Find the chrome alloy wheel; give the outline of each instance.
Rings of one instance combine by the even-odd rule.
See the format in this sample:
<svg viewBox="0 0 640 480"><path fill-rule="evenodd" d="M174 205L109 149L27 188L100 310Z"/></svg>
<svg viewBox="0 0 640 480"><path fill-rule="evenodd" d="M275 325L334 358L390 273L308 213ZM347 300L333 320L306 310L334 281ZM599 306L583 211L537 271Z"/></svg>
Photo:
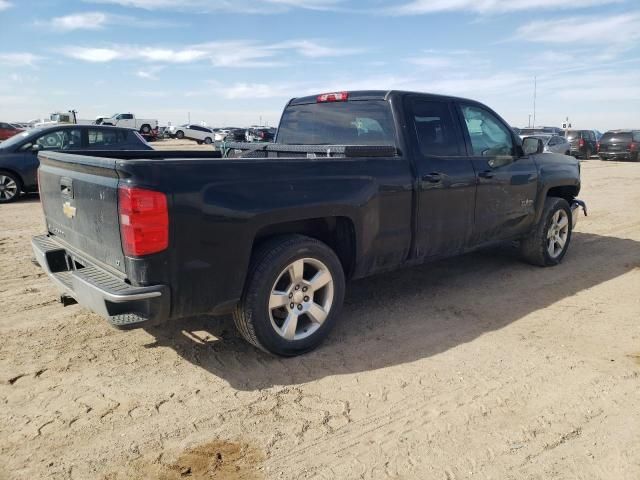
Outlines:
<svg viewBox="0 0 640 480"><path fill-rule="evenodd" d="M271 324L278 335L289 341L301 340L310 336L320 328L328 316L334 300L334 280L327 266L319 260L311 258L302 258L294 261L281 272L271 290L268 307Z"/></svg>
<svg viewBox="0 0 640 480"><path fill-rule="evenodd" d="M569 233L569 220L568 215L565 210L559 209L554 214L547 233L547 248L549 256L554 259L561 255L563 251L567 241Z"/></svg>
<svg viewBox="0 0 640 480"><path fill-rule="evenodd" d="M12 199L17 195L18 191L18 187L16 183L13 178L4 175L0 175L0 200L8 201Z"/></svg>

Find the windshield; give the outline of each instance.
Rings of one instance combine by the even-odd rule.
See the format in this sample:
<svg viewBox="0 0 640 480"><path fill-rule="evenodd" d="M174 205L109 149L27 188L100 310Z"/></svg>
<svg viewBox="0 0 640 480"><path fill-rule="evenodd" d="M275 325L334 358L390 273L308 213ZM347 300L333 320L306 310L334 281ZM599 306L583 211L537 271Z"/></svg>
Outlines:
<svg viewBox="0 0 640 480"><path fill-rule="evenodd" d="M299 145L395 145L395 129L389 102L384 101L349 101L345 102L336 102L318 103L289 106L284 113L278 131L277 143Z"/></svg>
<svg viewBox="0 0 640 480"><path fill-rule="evenodd" d="M38 129L31 130L19 133L11 137L7 140L0 143L0 148L9 148L20 143L29 138L35 134L40 132L39 128Z"/></svg>

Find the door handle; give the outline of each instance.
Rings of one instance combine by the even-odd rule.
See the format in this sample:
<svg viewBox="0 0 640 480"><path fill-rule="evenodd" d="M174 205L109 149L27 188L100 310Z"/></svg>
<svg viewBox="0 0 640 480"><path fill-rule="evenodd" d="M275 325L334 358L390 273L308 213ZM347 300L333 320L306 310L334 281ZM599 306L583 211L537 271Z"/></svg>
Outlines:
<svg viewBox="0 0 640 480"><path fill-rule="evenodd" d="M494 177L494 175L493 171L489 170L487 170L479 173L478 176L482 178L486 178L489 179Z"/></svg>
<svg viewBox="0 0 640 480"><path fill-rule="evenodd" d="M431 183L438 183L442 181L442 174L434 172L435 173L426 174L422 176L422 181L428 182Z"/></svg>

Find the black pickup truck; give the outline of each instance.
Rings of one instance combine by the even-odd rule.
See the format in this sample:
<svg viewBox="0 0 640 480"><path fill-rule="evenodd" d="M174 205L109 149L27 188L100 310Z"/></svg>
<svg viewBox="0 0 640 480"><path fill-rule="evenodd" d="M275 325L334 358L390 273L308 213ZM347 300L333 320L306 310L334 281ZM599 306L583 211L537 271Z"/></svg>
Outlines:
<svg viewBox="0 0 640 480"><path fill-rule="evenodd" d="M525 260L544 267L560 263L568 249L579 206L580 166L573 157L543 152L539 139L519 139L503 119L486 106L471 100L401 91L360 91L335 93L292 99L284 110L274 144L223 144L212 152L110 152L40 153L39 187L48 233L34 238L32 244L37 261L59 287L65 303L77 301L119 326L142 326L202 313L232 313L242 336L261 349L284 356L300 354L318 346L338 319L347 280L462 253L497 242L518 241Z"/></svg>

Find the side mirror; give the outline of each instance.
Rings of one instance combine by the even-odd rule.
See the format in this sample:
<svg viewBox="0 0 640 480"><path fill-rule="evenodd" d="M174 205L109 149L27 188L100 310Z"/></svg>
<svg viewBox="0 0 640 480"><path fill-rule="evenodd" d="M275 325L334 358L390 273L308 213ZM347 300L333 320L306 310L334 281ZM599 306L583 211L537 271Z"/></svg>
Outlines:
<svg viewBox="0 0 640 480"><path fill-rule="evenodd" d="M41 146L38 144L33 144L31 147L31 151L35 153L39 152L41 150Z"/></svg>
<svg viewBox="0 0 640 480"><path fill-rule="evenodd" d="M522 142L522 148L525 155L527 155L543 153L544 149L544 145L543 141L537 138L531 137L525 137Z"/></svg>

